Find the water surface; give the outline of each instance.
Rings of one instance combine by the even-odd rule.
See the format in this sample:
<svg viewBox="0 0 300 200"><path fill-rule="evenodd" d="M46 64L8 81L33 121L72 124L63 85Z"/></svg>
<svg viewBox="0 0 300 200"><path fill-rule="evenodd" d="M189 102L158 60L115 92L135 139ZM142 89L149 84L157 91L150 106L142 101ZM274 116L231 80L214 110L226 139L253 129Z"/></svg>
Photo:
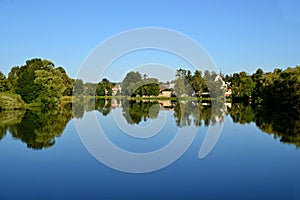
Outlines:
<svg viewBox="0 0 300 200"><path fill-rule="evenodd" d="M299 116L294 116L289 113L272 113L272 111L250 105L236 104L230 104L213 107L196 102L135 102L100 99L96 101L92 100L88 103L66 104L63 108L50 111L0 111L0 156L1 160L0 169L0 199L224 199L300 199L300 184L298 180L300 176L299 123ZM105 165L93 157L84 147L76 130L75 123L85 121L90 115L96 115L100 125L111 142L120 148L133 152L140 153L154 151L165 146L175 137L179 129L197 128L197 133L191 145L183 155L172 164L160 170L148 173L135 174L120 172ZM199 159L198 155L209 126L224 122L224 126L218 142L205 158ZM116 122L116 116L122 119L122 123L130 130L146 127L151 131L150 126L163 120L163 127L153 136L145 138L134 137L120 128ZM87 134L91 133L89 121L86 122ZM140 132L141 135L148 132Z"/></svg>

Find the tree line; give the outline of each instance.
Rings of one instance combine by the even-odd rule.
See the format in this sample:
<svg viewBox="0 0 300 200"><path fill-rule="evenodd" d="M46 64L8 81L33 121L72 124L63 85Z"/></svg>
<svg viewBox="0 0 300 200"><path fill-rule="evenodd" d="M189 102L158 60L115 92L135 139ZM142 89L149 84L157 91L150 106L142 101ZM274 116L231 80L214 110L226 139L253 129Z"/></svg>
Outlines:
<svg viewBox="0 0 300 200"><path fill-rule="evenodd" d="M218 74L214 72L196 70L193 74L190 70L177 69L175 80L170 81L174 86L172 89L176 96L201 96L204 92L209 93L212 98L223 96L225 91L232 90L232 101L249 101L256 104L273 105L280 105L299 109L300 105L300 66L283 70L279 69L266 73L259 69L254 73L250 75L243 71L229 75ZM27 61L23 66L18 66L12 67L6 78L0 71L0 109L8 105L12 100L6 101L5 104L3 99L18 99L14 101L20 105L20 99L29 104L46 107L52 107L58 104L63 96L83 95L84 96L113 96L113 88L116 84L105 78L100 83L84 83L83 80L70 78L63 67L56 67L52 61L35 58ZM138 96L157 96L161 93L160 88L161 83L155 78L151 78L146 75L131 71L126 76L120 84L122 89L117 91L116 95L129 96L133 97ZM4 93L9 95L3 96Z"/></svg>
<svg viewBox="0 0 300 200"><path fill-rule="evenodd" d="M210 93L210 97L212 98L216 98L222 96L224 96L225 88L226 90L225 83L220 75L213 71L211 71L205 70L203 74L201 70L196 70L193 75L193 73L189 70L179 69L176 72L176 79L173 81L175 85L174 88L177 97L178 96L201 96L202 93Z"/></svg>
<svg viewBox="0 0 300 200"><path fill-rule="evenodd" d="M73 79L69 77L63 67L55 67L55 65L52 61L35 58L36 59L27 60L25 65L12 67L7 77L0 71L0 99L6 99L10 98L11 100L16 99L12 97L21 98L25 103L43 107L53 107L61 102L61 96L73 96L74 94L78 94L87 96L92 95L96 95L101 96L106 95L110 96L112 92L112 88L114 84L105 79L98 83L85 83L79 79ZM0 109L6 106L7 102L2 101L0 104ZM5 92L6 96L2 96Z"/></svg>
<svg viewBox="0 0 300 200"><path fill-rule="evenodd" d="M9 102L19 102L20 99L29 104L42 107L53 107L61 102L61 96L73 96L77 95L84 96L112 96L113 92L112 89L116 84L105 78L100 82L96 83L85 83L80 79L73 79L69 77L63 67L55 67L55 65L52 61L35 58L36 59L27 60L25 65L12 67L7 78L0 70L0 110L8 107ZM125 88L122 93L118 91L117 95L127 95L134 96L138 95L157 96L159 93L159 89L158 80L154 78L148 78L145 74L143 78L139 72L129 72L122 83L122 87ZM15 103L15 105L9 105L13 108L23 108ZM3 99L10 99L6 101Z"/></svg>
<svg viewBox="0 0 300 200"><path fill-rule="evenodd" d="M193 73L189 70L185 70L181 69L177 70L174 89L177 94L190 96L194 95L199 96L204 92L210 92L210 97L214 98L220 96L224 96L224 91L231 91L232 93L231 98L233 102L250 102L259 105L266 105L275 109L278 107L284 107L295 111L299 113L300 103L300 65L293 68L288 68L284 70L276 69L272 72L265 72L261 69L257 69L255 73L252 74L248 74L244 71L230 75L217 74L214 72L204 71L203 75L201 71L197 70Z"/></svg>
<svg viewBox="0 0 300 200"><path fill-rule="evenodd" d="M300 105L300 66L296 66L295 68L288 68L284 70L276 69L272 72L265 73L262 69L257 69L255 73L249 75L245 72L235 73L232 75L226 75L224 79L229 85L232 90L232 98L237 101L250 102L257 104L272 106L276 107L279 105L284 107L295 108L299 111Z"/></svg>

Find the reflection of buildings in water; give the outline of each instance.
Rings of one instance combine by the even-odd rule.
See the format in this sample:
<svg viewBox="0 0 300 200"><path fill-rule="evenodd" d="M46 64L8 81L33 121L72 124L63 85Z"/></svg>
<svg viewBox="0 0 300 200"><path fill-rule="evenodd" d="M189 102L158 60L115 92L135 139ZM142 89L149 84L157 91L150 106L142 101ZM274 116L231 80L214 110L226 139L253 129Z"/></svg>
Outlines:
<svg viewBox="0 0 300 200"><path fill-rule="evenodd" d="M161 109L166 110L164 109L173 110L174 105L175 103L170 100L159 100L158 103L160 104L161 108Z"/></svg>
<svg viewBox="0 0 300 200"><path fill-rule="evenodd" d="M114 108L121 107L122 105L121 101L116 99L111 99L111 107Z"/></svg>

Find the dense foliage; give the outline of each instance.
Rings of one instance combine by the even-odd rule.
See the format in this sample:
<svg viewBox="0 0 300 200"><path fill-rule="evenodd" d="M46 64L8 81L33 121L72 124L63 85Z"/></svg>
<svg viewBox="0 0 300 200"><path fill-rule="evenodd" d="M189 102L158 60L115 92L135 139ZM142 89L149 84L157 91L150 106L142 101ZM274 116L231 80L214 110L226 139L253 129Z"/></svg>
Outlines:
<svg viewBox="0 0 300 200"><path fill-rule="evenodd" d="M184 96L199 96L208 92L213 99L224 95L224 91L232 90L232 107L228 108L222 103L215 102L215 107L203 105L203 100L191 101L183 103L177 99L166 106L160 101L134 101L122 100L112 103L112 99L106 98L90 98L86 96L110 96L115 95L134 96L159 96L161 83L155 78L150 78L137 72L129 72L121 83L119 87L113 88L117 85L104 78L100 83L84 83L83 80L70 78L63 67L56 67L52 61L37 59L30 59L22 66L16 66L12 68L7 77L0 71L0 141L8 131L15 138L26 143L29 148L40 149L54 146L55 138L61 135L66 125L72 117L82 118L85 111L97 110L103 115L108 115L115 106L123 105L123 115L129 124L138 124L143 120L158 118L160 109L173 109L176 124L180 127L193 125L197 126L213 124L223 120L225 114L229 114L235 123L254 123L263 131L269 134L273 134L275 138L280 138L281 142L294 144L300 148L300 66L283 70L279 69L266 73L259 69L251 75L244 72L236 73L226 76L207 71L202 72L197 70L193 73L188 70L178 69L176 75L176 79L171 82L174 86L171 90L179 97ZM61 102L61 96L74 96L75 101L71 103ZM32 109L26 110L28 104L48 109ZM116 88L122 88L115 94Z"/></svg>
<svg viewBox="0 0 300 200"><path fill-rule="evenodd" d="M57 106L61 101L61 96L70 96L74 95L89 96L112 96L112 88L114 84L109 82L107 79L103 79L101 83L85 83L79 79L75 80L69 77L64 68L60 67L56 68L53 62L36 58L35 59L27 60L25 64L26 65L13 67L6 78L4 74L0 71L0 90L1 96L0 109L17 109L22 107L19 105L24 103L30 104L44 108L49 108ZM19 102L18 104L13 102Z"/></svg>
<svg viewBox="0 0 300 200"><path fill-rule="evenodd" d="M211 98L216 98L222 96L224 96L225 86L226 86L220 75L216 74L214 71L210 72L207 70L205 70L203 76L201 71L200 70L196 70L194 74L189 70L180 69L176 71L176 78L174 82L175 84L174 90L175 90L177 96L200 96L204 92L209 92Z"/></svg>
<svg viewBox="0 0 300 200"><path fill-rule="evenodd" d="M136 95L143 96L158 96L160 92L159 83L158 79L154 78L148 78L147 75L143 75L143 79L142 76L139 72L134 72L132 71L128 73L127 74L122 83L122 94L128 96L138 96Z"/></svg>
<svg viewBox="0 0 300 200"><path fill-rule="evenodd" d="M24 66L16 66L12 68L7 77L0 71L0 92L3 96L6 92L6 98L10 94L15 94L13 102L20 101L19 95L25 103L47 108L51 108L59 104L62 96L110 96L114 95L133 96L158 96L160 93L160 82L155 78L148 78L146 74L142 76L139 72L129 72L120 84L121 88L117 93L113 93L113 88L117 85L104 78L100 83L85 83L79 79L74 79L70 78L62 67L55 67L54 63L48 60L36 59L27 60ZM190 70L178 69L176 75L176 79L172 81L174 87L170 90L179 97L184 96L200 96L205 93L209 93L210 97L215 98L224 96L224 92L230 90L233 92L231 97L234 102L251 102L257 105L266 105L276 107L281 106L293 109L299 111L300 103L300 66L293 68L288 68L284 70L276 69L272 72L265 73L259 68L254 74L250 75L245 72L235 73L231 75L224 75L213 72L206 71L202 72L197 69L193 74ZM10 103L4 100L0 104L2 110Z"/></svg>
<svg viewBox="0 0 300 200"><path fill-rule="evenodd" d="M245 101L252 101L257 104L272 106L278 106L278 105L287 107L298 108L299 110L300 104L300 66L293 68L288 68L284 70L276 69L272 72L265 73L259 68L253 75L249 75L245 72L235 73L232 75L225 77L225 81L229 83L233 93L233 99Z"/></svg>

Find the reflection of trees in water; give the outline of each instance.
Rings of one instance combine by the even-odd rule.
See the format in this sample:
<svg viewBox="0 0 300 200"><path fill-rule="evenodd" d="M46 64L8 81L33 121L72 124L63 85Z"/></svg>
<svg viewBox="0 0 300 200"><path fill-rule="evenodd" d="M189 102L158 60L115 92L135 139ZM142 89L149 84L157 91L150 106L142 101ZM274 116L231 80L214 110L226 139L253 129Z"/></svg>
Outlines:
<svg viewBox="0 0 300 200"><path fill-rule="evenodd" d="M6 135L6 131L7 127L8 126L2 125L0 127L0 140Z"/></svg>
<svg viewBox="0 0 300 200"><path fill-rule="evenodd" d="M138 124L143 120L145 121L150 118L150 119L154 119L158 117L159 112L160 108L160 103L159 105L158 101L129 101L125 100L122 104L123 111L123 115L129 124Z"/></svg>
<svg viewBox="0 0 300 200"><path fill-rule="evenodd" d="M25 111L26 110L3 110L1 111L0 112L0 140L6 135L7 129L10 126L21 122L23 115L24 117Z"/></svg>
<svg viewBox="0 0 300 200"><path fill-rule="evenodd" d="M162 102L154 101L124 101L122 105L123 111L123 115L129 124L139 123L143 120L145 121L150 118L153 119L157 118L160 110L168 109L174 111L174 117L176 121L176 125L180 127L186 126L190 126L193 124L197 126L201 126L203 122L206 127L211 123L215 124L214 123L222 121L224 117L224 104L214 104L217 106L213 108L209 105L204 106L200 103L196 101L177 101L176 103L165 106Z"/></svg>
<svg viewBox="0 0 300 200"><path fill-rule="evenodd" d="M60 137L67 123L72 119L73 115L72 111L69 106L66 105L66 107L53 110L39 111L31 110L27 110L23 117L21 121L14 124L8 126L8 128L14 138L19 139L27 144L27 148L41 149L53 146L55 143L55 137Z"/></svg>
<svg viewBox="0 0 300 200"><path fill-rule="evenodd" d="M255 112L250 105L247 106L243 104L236 103L235 102L229 110L230 115L234 123L237 123L244 124L253 122L255 118Z"/></svg>
<svg viewBox="0 0 300 200"><path fill-rule="evenodd" d="M3 139L6 134L6 132L7 126L0 126L0 141Z"/></svg>
<svg viewBox="0 0 300 200"><path fill-rule="evenodd" d="M180 103L178 100L174 108L174 115L176 122L177 126L181 127L185 126L189 126L193 124L197 126L201 126L203 122L205 126L209 126L210 124L214 125L214 124L223 120L224 118L225 112L224 103L214 102L212 107L211 104L202 104L201 102L195 101L181 101Z"/></svg>
<svg viewBox="0 0 300 200"><path fill-rule="evenodd" d="M55 143L55 138L60 137L68 122L74 117L78 118L82 118L85 111L92 111L96 109L105 115L109 114L111 107L111 100L97 99L90 99L86 100L80 100L73 103L66 103L59 107L55 109L47 110L16 110L0 111L0 140L4 137L8 129L14 138L19 139L27 144L27 148L40 149L47 148L53 146Z"/></svg>
<svg viewBox="0 0 300 200"><path fill-rule="evenodd" d="M199 126L203 125L208 126L219 122L224 119L225 114L229 113L234 123L238 123L242 124L254 122L262 131L269 134L273 134L275 139L280 137L280 141L284 143L294 144L300 148L300 116L298 111L294 109L272 106L272 108L265 106L256 106L249 104L240 104L236 103L227 108L222 102L213 102L213 106L210 104L205 105L197 101L166 102L150 101L137 101L102 99L90 99L71 103L65 103L62 107L55 109L43 111L26 110L9 110L0 112L0 140L4 137L8 130L11 132L12 136L26 143L29 148L40 149L53 146L55 142L55 138L61 136L66 125L73 117L82 118L85 111L90 111L97 110L105 116L109 114L111 109L122 106L123 111L123 115L129 124L138 124L143 120L154 119L158 117L160 110L169 110L174 112L174 116L177 126L181 127L194 125Z"/></svg>
<svg viewBox="0 0 300 200"><path fill-rule="evenodd" d="M112 107L111 100L112 99L96 99L95 102L95 109L101 113L104 115L102 116L107 116L110 112Z"/></svg>
<svg viewBox="0 0 300 200"><path fill-rule="evenodd" d="M84 99L81 97L78 101L76 98L72 104L72 108L74 115L75 118L79 119L83 118L84 114Z"/></svg>
<svg viewBox="0 0 300 200"><path fill-rule="evenodd" d="M300 147L300 118L299 113L297 110L284 107L276 106L269 107L267 106L257 106L246 104L233 104L232 108L229 111L230 115L235 123L241 123L241 124L254 122L262 131L269 134L273 134L275 139L280 138L281 142L290 144L294 144L298 147Z"/></svg>
<svg viewBox="0 0 300 200"><path fill-rule="evenodd" d="M105 116L109 114L112 108L111 99L97 98L92 98L86 99L82 98L82 99L77 100L72 103L74 115L75 118L83 118L85 110L87 112L88 112L96 110L103 114Z"/></svg>
<svg viewBox="0 0 300 200"><path fill-rule="evenodd" d="M256 110L256 116L255 121L257 126L261 128L261 130L268 133L272 133L274 134L274 138L278 138L279 137L281 142L285 143L294 144L298 147L300 147L300 117L299 115L300 113L294 110L284 109L284 110L279 107L276 109L269 109L261 107L257 109Z"/></svg>

